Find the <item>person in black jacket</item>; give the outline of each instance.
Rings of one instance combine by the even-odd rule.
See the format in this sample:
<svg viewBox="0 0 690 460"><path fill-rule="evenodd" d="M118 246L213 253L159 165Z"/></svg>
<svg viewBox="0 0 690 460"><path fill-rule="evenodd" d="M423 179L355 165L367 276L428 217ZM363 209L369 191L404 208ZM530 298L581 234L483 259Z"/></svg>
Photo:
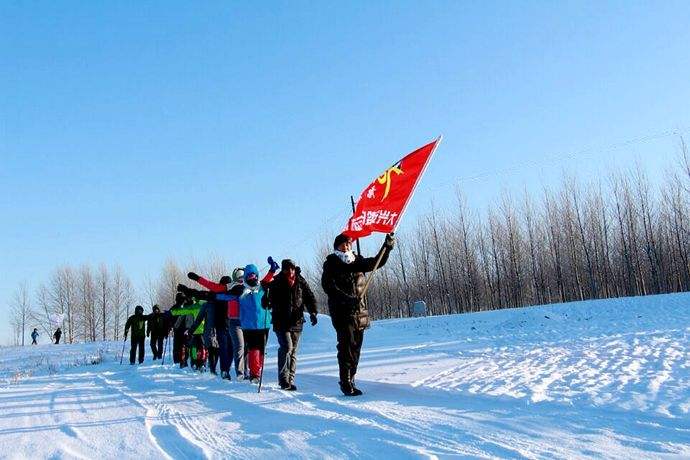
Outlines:
<svg viewBox="0 0 690 460"><path fill-rule="evenodd" d="M175 302L164 314L166 320L166 335L169 335L174 326L176 319L172 314L173 310L181 307L185 303L186 299L185 295L179 292L176 295ZM180 363L181 351L184 344L184 331L175 330L173 333L173 338L172 353L173 363L176 364Z"/></svg>
<svg viewBox="0 0 690 460"><path fill-rule="evenodd" d="M303 327L305 307L309 314L312 326L317 325L317 309L315 297L306 280L302 277L300 268L290 259L282 260L280 273L274 277L272 281L263 286L267 293L264 297L268 305L272 310L272 324L279 343L278 358L278 372L280 388L292 391L297 389L294 383L297 359L296 354Z"/></svg>
<svg viewBox="0 0 690 460"><path fill-rule="evenodd" d="M146 323L147 317L143 314L144 310L142 306L138 305L135 308L135 314L129 317L125 325L124 338L126 340L130 327L132 330L130 356L130 364L135 364L135 360L137 349L138 347L138 360L139 364L143 363L145 354L145 339Z"/></svg>
<svg viewBox="0 0 690 460"><path fill-rule="evenodd" d="M55 340L54 344L59 344L61 338L62 332L60 327L58 327L53 336L54 340Z"/></svg>
<svg viewBox="0 0 690 460"><path fill-rule="evenodd" d="M157 304L152 307L152 313L147 318L147 328L146 333L147 337L150 337L150 345L153 356L153 360L160 359L162 358L163 350L163 345L164 339L167 334L167 318L160 312L160 308Z"/></svg>
<svg viewBox="0 0 690 460"><path fill-rule="evenodd" d="M357 396L363 393L354 385L363 339L363 333L370 323L365 297L363 292L366 281L364 273L373 271L377 260L380 256L379 268L384 266L394 245L395 240L392 234L387 234L382 247L376 257L365 258L352 252L352 240L344 234L336 236L334 243L334 252L327 257L323 265L322 286L328 297L328 306L332 322L337 334L337 344L341 391L348 396Z"/></svg>

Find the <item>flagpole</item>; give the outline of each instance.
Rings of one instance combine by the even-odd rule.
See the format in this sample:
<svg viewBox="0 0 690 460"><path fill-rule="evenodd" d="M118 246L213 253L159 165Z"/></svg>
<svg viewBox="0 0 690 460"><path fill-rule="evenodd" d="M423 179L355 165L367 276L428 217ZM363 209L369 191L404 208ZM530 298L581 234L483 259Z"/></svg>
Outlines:
<svg viewBox="0 0 690 460"><path fill-rule="evenodd" d="M396 229L402 219L402 217L414 195L416 189L428 166L432 159L436 149L442 140L442 135L439 135L426 163L419 176L419 180L415 184L411 194L400 214L393 230L394 231L389 234L394 235ZM379 268L380 263L384 255L385 251L380 251L373 269L370 276L367 279L362 292L362 297L365 296L375 271Z"/></svg>
<svg viewBox="0 0 690 460"><path fill-rule="evenodd" d="M355 207L355 203L353 195L351 195L351 203L353 215L353 217L356 210ZM357 250L357 254L360 255L361 255L361 251L359 237L356 241Z"/></svg>

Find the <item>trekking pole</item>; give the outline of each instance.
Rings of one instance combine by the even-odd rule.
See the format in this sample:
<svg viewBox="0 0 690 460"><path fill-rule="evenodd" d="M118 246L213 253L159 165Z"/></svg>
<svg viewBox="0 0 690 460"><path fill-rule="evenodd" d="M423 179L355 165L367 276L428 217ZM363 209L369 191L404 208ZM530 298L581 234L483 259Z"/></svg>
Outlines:
<svg viewBox="0 0 690 460"><path fill-rule="evenodd" d="M121 352L120 365L122 365L124 352L126 341L127 340L126 335L123 341L122 351Z"/></svg>
<svg viewBox="0 0 690 460"><path fill-rule="evenodd" d="M168 335L166 335L164 347L164 351L162 357L161 365L164 365L165 359L165 358L167 351L169 336L169 332Z"/></svg>
<svg viewBox="0 0 690 460"><path fill-rule="evenodd" d="M259 380L258 389L257 393L261 393L263 374L264 370L265 358L267 344L269 332L265 330L268 328L267 321L268 312L266 308L264 311L264 331L266 331L264 340L262 358L261 370Z"/></svg>

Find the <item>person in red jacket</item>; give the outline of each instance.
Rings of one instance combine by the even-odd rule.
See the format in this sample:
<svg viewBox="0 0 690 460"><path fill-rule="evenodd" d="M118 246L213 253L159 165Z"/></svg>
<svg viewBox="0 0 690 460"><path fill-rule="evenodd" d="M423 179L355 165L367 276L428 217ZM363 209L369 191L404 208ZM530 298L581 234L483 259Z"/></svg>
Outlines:
<svg viewBox="0 0 690 460"><path fill-rule="evenodd" d="M232 343L232 352L238 381L246 377L246 366L244 356L245 352L245 348L243 332L241 328L240 317L239 297L244 291L244 268L238 267L232 272L232 282L228 288L228 293L233 296L228 302L228 335Z"/></svg>
<svg viewBox="0 0 690 460"><path fill-rule="evenodd" d="M204 316L205 324L204 343L207 348L211 346L211 337L214 329L219 348L219 352L221 377L225 379L229 379L229 370L230 366L229 355L229 350L230 344L227 334L227 302L215 301L210 301L205 305ZM227 291L227 285L231 280L229 276L225 276L221 277L218 283L209 280L193 272L189 272L187 276L191 280L195 281L210 291L216 293L223 293ZM196 319L200 322L202 318Z"/></svg>

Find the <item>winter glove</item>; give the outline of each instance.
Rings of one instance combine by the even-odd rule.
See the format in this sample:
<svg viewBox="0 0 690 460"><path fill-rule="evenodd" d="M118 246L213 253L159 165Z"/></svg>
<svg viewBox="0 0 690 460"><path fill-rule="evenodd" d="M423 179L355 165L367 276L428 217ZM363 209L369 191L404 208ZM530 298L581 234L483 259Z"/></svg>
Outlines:
<svg viewBox="0 0 690 460"><path fill-rule="evenodd" d="M316 325L318 321L317 318L317 314L313 313L311 313L310 316L311 325L314 326Z"/></svg>
<svg viewBox="0 0 690 460"><path fill-rule="evenodd" d="M200 277L195 273L193 272L189 272L187 275L188 278L194 281L198 281Z"/></svg>
<svg viewBox="0 0 690 460"><path fill-rule="evenodd" d="M274 273L275 272L280 268L279 264L276 262L274 260L270 255L267 260L270 266L270 272Z"/></svg>
<svg viewBox="0 0 690 460"><path fill-rule="evenodd" d="M393 233L390 233L386 235L386 237L383 246L389 250L393 250L395 243L395 238Z"/></svg>

